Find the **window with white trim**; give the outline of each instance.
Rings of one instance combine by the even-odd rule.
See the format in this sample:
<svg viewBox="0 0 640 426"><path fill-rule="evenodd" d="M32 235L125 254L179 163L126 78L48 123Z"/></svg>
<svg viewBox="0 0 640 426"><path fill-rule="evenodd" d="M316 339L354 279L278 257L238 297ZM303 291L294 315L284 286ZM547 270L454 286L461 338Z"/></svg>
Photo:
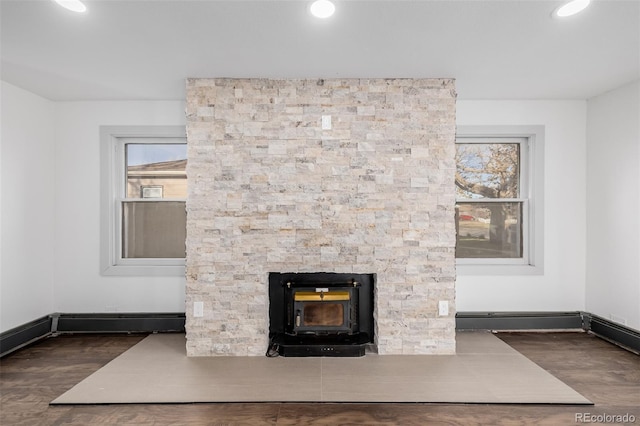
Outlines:
<svg viewBox="0 0 640 426"><path fill-rule="evenodd" d="M456 141L456 240L456 257L460 272L494 274L517 273L541 273L542 261L542 158L543 128L489 127L458 128Z"/></svg>
<svg viewBox="0 0 640 426"><path fill-rule="evenodd" d="M183 275L185 261L187 181L186 177L187 149L184 127L125 127L101 127L103 185L102 190L102 272L107 275Z"/></svg>

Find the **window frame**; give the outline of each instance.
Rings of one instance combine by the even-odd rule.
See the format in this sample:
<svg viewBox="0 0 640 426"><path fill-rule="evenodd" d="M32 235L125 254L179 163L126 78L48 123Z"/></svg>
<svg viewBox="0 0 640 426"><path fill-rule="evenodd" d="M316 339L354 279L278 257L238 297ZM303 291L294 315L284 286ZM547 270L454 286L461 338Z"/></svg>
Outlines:
<svg viewBox="0 0 640 426"><path fill-rule="evenodd" d="M125 144L130 143L186 143L186 126L100 126L101 154L101 258L100 267L102 275L135 276L185 276L185 258L122 258L122 205L126 202L158 202L156 198L127 198L123 190L126 186ZM162 201L187 201L182 198L166 198Z"/></svg>
<svg viewBox="0 0 640 426"><path fill-rule="evenodd" d="M522 258L456 258L456 266L458 275L536 275L543 274L544 246L543 220L544 188L544 126L457 126L456 143L472 143L515 142L520 143L520 189L519 198L487 199L479 199L471 203L508 202L522 202ZM456 203L470 201L456 198Z"/></svg>

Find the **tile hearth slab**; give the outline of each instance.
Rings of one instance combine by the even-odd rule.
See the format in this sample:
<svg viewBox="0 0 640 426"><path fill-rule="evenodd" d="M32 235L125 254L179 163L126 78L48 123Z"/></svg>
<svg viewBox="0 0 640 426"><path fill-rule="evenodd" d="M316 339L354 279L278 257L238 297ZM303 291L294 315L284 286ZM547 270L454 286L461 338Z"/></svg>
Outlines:
<svg viewBox="0 0 640 426"><path fill-rule="evenodd" d="M590 404L588 400L490 333L476 332L459 332L457 336L458 350L457 355L393 355L383 356L371 354L359 358L311 357L186 357L184 334L155 334L149 336L55 400L51 404L161 403L222 402L420 402Z"/></svg>

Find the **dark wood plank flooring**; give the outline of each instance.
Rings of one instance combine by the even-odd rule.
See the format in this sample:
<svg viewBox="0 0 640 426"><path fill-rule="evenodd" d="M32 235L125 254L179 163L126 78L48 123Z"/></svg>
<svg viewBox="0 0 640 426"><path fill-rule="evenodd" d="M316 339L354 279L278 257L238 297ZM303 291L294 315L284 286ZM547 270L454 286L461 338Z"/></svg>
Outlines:
<svg viewBox="0 0 640 426"><path fill-rule="evenodd" d="M576 413L635 416L635 424L640 424L640 357L591 335L583 333L500 333L499 337L516 349L594 402L594 406L448 404L357 404L301 403L116 405L50 406L49 402L141 340L144 335L68 335L50 338L16 352L0 360L0 425L311 425L576 425Z"/></svg>

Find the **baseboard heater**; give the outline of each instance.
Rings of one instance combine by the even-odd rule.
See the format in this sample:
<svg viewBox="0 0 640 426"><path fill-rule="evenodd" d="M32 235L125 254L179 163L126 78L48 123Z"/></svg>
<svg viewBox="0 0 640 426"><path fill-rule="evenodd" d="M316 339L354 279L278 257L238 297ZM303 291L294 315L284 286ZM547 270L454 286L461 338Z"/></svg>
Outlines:
<svg viewBox="0 0 640 426"><path fill-rule="evenodd" d="M584 318L584 313L579 311L573 312L458 312L456 316L456 330L543 330L585 329Z"/></svg>
<svg viewBox="0 0 640 426"><path fill-rule="evenodd" d="M21 348L51 335L52 321L52 316L45 316L0 334L0 358Z"/></svg>
<svg viewBox="0 0 640 426"><path fill-rule="evenodd" d="M0 334L0 358L30 344L45 338L61 334L86 333L143 333L166 332L185 332L185 313L127 313L75 314L55 313L40 318L7 331Z"/></svg>
<svg viewBox="0 0 640 426"><path fill-rule="evenodd" d="M185 313L106 313L104 314L54 314L54 327L53 332L58 333L126 333L181 332L185 332Z"/></svg>
<svg viewBox="0 0 640 426"><path fill-rule="evenodd" d="M185 313L114 313L92 314L69 314L55 313L37 319L0 334L0 358L41 339L60 334L85 333L143 333L166 332L185 332ZM640 354L640 332L587 312L577 311L573 312L457 312L456 317L456 330L492 330L501 331L524 330L584 330L635 353Z"/></svg>
<svg viewBox="0 0 640 426"><path fill-rule="evenodd" d="M631 351L637 354L640 354L640 332L610 321L606 319L593 314L585 313L585 317L588 322L588 331L608 341Z"/></svg>

